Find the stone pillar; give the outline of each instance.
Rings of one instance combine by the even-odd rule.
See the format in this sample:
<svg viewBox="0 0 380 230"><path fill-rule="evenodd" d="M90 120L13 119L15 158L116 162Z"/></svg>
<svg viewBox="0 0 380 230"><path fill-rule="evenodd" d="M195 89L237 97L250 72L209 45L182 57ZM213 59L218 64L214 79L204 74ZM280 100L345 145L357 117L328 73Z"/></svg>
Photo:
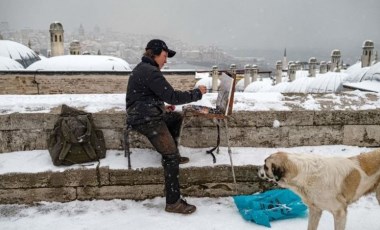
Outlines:
<svg viewBox="0 0 380 230"><path fill-rule="evenodd" d="M320 64L320 69L319 73L322 74L326 73L327 71L327 65L325 61L321 61Z"/></svg>
<svg viewBox="0 0 380 230"><path fill-rule="evenodd" d="M218 90L218 85L219 75L218 68L217 66L213 66L212 69L212 92L217 92Z"/></svg>
<svg viewBox="0 0 380 230"><path fill-rule="evenodd" d="M332 65L331 61L328 61L327 64L327 72L331 72L332 70L331 71Z"/></svg>
<svg viewBox="0 0 380 230"><path fill-rule="evenodd" d="M294 61L290 61L288 62L287 71L287 75L290 76L290 65L294 64ZM290 81L290 80L289 79L289 81Z"/></svg>
<svg viewBox="0 0 380 230"><path fill-rule="evenodd" d="M295 64L296 64L296 68L297 70L301 70L301 66L302 68L300 61L296 61Z"/></svg>
<svg viewBox="0 0 380 230"><path fill-rule="evenodd" d="M257 81L258 77L258 70L259 72L258 67L257 65L252 65L252 70L251 79L252 77L251 82L253 82Z"/></svg>
<svg viewBox="0 0 380 230"><path fill-rule="evenodd" d="M374 48L374 42L370 40L365 40L362 47L363 50L361 58L362 67L366 67L371 66L373 60L372 59L373 52Z"/></svg>
<svg viewBox="0 0 380 230"><path fill-rule="evenodd" d="M236 65L237 64L231 64L230 66L230 70L232 74L236 74L236 68L237 70Z"/></svg>
<svg viewBox="0 0 380 230"><path fill-rule="evenodd" d="M276 64L275 80L275 84L278 84L282 82L282 63L281 61L277 61Z"/></svg>
<svg viewBox="0 0 380 230"><path fill-rule="evenodd" d="M64 39L63 34L64 32L62 24L59 22L53 22L55 23L51 23L49 33L50 31L51 50L51 55L52 57L57 56L64 55Z"/></svg>
<svg viewBox="0 0 380 230"><path fill-rule="evenodd" d="M244 71L244 89L250 84L251 80L251 72L252 70L250 65L248 63L246 66L245 64Z"/></svg>
<svg viewBox="0 0 380 230"><path fill-rule="evenodd" d="M289 82L291 82L295 80L296 78L297 65L293 63L291 64L290 64L288 68L289 72L288 71L289 75Z"/></svg>
<svg viewBox="0 0 380 230"><path fill-rule="evenodd" d="M307 76L311 77L315 77L316 75L316 71L317 59L315 57L311 57L309 60L309 75Z"/></svg>
<svg viewBox="0 0 380 230"><path fill-rule="evenodd" d="M340 50L336 49L334 49L331 54L331 67L330 71L334 71L339 72L339 66L341 55L341 54Z"/></svg>

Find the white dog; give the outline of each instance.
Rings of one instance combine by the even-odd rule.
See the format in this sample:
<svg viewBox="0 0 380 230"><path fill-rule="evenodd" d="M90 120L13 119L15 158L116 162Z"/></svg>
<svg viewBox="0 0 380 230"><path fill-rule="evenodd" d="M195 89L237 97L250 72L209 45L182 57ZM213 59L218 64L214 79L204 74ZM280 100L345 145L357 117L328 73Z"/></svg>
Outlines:
<svg viewBox="0 0 380 230"><path fill-rule="evenodd" d="M380 149L348 158L342 157L326 157L308 154L296 154L281 152L275 153L266 158L264 166L260 168L258 173L261 178L276 182L281 187L290 189L299 195L309 208L308 230L316 230L323 210L327 210L333 214L334 220L335 230L344 230L345 228L347 213L347 206L357 200L362 196L372 192L376 192L376 197L380 205Z"/></svg>

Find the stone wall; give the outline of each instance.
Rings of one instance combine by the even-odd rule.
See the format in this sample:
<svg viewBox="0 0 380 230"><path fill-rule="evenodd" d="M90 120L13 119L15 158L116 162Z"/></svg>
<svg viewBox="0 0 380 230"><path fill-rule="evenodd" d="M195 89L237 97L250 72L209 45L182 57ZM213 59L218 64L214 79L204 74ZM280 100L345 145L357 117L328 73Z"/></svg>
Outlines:
<svg viewBox="0 0 380 230"><path fill-rule="evenodd" d="M46 71L42 72L26 71L17 72L13 71L11 72L0 72L0 94L84 94L89 94L96 93L100 94L105 93L125 93L130 72L58 72ZM196 83L195 72L180 72L164 72L166 78L171 83L173 87L179 90L185 90L192 89Z"/></svg>
<svg viewBox="0 0 380 230"><path fill-rule="evenodd" d="M92 169L82 169L66 170L62 172L18 173L13 173L0 175L0 204L26 203L30 203L42 201L49 201L66 202L76 200L83 200L102 199L106 200L115 199L129 199L140 200L152 198L159 196L164 196L163 176L163 172L162 168L147 168L139 170L116 170L103 167L99 166ZM264 191L273 185L261 181L257 176L257 166L241 166L235 167L235 172L237 184L233 183L231 171L229 166L217 166L215 167L193 167L181 169L180 180L182 194L187 196L202 197L213 197L228 196L236 194L250 194Z"/></svg>
<svg viewBox="0 0 380 230"><path fill-rule="evenodd" d="M328 145L337 145L380 146L380 110L341 111L259 111L255 112L239 111L233 113L228 120L230 139L231 146L254 147L282 147ZM59 115L53 112L51 113L33 113L23 114L17 113L0 115L0 152L7 152L40 149L47 149L46 141ZM217 135L216 125L212 121L201 118L186 119L181 140L181 145L189 147L210 147L216 143ZM107 111L93 114L95 125L104 132L107 149L123 149L123 131L125 120L125 113L121 112ZM131 135L131 147L150 147L146 138L132 131ZM221 132L221 145L226 146L226 133L223 125ZM278 121L280 125L273 128L273 121Z"/></svg>
<svg viewBox="0 0 380 230"><path fill-rule="evenodd" d="M236 146L259 147L283 147L313 145L337 145L380 146L380 110L363 110L361 111L265 111L257 112L237 111L228 119L231 145ZM98 164L96 168L69 170L60 172L18 173L0 174L0 203L4 204L15 203L29 203L41 201L54 201L65 202L75 200L108 199L133 199L137 200L163 196L163 183L162 168L146 168L138 170L115 170ZM232 182L232 174L229 166L203 167L193 167L181 169L181 190L185 196L211 197L226 196L237 194L250 194L263 191L274 186L257 178L257 166L248 165L246 166L235 166L237 185ZM58 117L58 111L49 113L13 114L0 115L0 153L25 150L46 149L46 140ZM181 141L182 146L197 147L210 147L216 143L216 126L212 121L199 118L194 118L186 121ZM122 135L125 113L108 111L93 114L95 125L104 132L107 149L123 149L123 140ZM132 147L149 147L148 140L132 131L131 140ZM226 146L225 130L221 129L221 145ZM278 121L280 125L273 128L273 121Z"/></svg>

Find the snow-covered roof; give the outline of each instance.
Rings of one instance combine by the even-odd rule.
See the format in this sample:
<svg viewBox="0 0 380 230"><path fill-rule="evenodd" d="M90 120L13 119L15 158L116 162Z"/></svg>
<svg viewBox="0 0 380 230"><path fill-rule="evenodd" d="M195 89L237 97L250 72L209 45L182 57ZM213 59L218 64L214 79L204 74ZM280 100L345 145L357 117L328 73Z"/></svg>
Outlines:
<svg viewBox="0 0 380 230"><path fill-rule="evenodd" d="M251 82L244 90L244 92L270 92L293 93L338 93L342 91L344 86L345 87L367 91L380 92L380 63L377 63L369 67L361 67L361 61L349 67L347 70L341 70L341 72L329 72L321 74L317 74L316 77L309 77L308 71L300 70L296 72L295 80L291 82L288 81L288 76L283 77L281 83L274 85L271 79L267 78L260 82ZM243 87L240 84L239 87Z"/></svg>
<svg viewBox="0 0 380 230"><path fill-rule="evenodd" d="M349 75L347 82L343 83L343 86L349 88L375 92L380 92L380 62L368 67L365 67L361 68L361 62L359 62L347 69L348 77Z"/></svg>
<svg viewBox="0 0 380 230"><path fill-rule="evenodd" d="M370 81L366 80L366 81L351 83L345 83L344 86L348 88L357 89L365 91L376 92L380 92L380 81Z"/></svg>
<svg viewBox="0 0 380 230"><path fill-rule="evenodd" d="M57 56L41 60L29 66L26 70L38 70L61 71L116 71L131 71L130 65L124 60L116 57L99 55L64 55L62 56Z"/></svg>
<svg viewBox="0 0 380 230"><path fill-rule="evenodd" d="M24 67L18 62L12 59L5 57L0 56L0 70L24 70Z"/></svg>
<svg viewBox="0 0 380 230"><path fill-rule="evenodd" d="M346 80L348 82L357 82L361 81L361 80L366 72L368 71L370 67L361 67L361 62L358 62L348 68L345 72L346 72L348 76Z"/></svg>
<svg viewBox="0 0 380 230"><path fill-rule="evenodd" d="M272 80L268 79L264 79L264 81L260 82L253 82L249 85L247 87L243 92L270 92L293 93L336 93L342 91L342 84L347 76L347 73L337 72L329 72L322 74L317 74L316 77L307 77L307 71L297 71L296 78L293 82L287 82L288 77L283 77L283 82L272 86Z"/></svg>
<svg viewBox="0 0 380 230"><path fill-rule="evenodd" d="M362 81L369 81L367 80L376 81L380 81L380 62L370 66L370 67L363 76Z"/></svg>
<svg viewBox="0 0 380 230"><path fill-rule="evenodd" d="M22 44L13 41L5 40L0 40L0 56L9 58L14 60L18 62L25 68L37 61L41 58L32 50L26 46Z"/></svg>

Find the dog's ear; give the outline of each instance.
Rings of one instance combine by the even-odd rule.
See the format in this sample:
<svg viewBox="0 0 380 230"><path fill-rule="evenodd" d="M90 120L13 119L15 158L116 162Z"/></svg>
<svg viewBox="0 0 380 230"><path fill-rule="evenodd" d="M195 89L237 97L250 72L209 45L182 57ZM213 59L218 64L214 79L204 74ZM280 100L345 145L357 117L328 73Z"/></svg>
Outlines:
<svg viewBox="0 0 380 230"><path fill-rule="evenodd" d="M275 180L277 181L281 180L282 176L283 178L285 174L285 169L282 167L275 164L272 164L272 170L274 177Z"/></svg>

